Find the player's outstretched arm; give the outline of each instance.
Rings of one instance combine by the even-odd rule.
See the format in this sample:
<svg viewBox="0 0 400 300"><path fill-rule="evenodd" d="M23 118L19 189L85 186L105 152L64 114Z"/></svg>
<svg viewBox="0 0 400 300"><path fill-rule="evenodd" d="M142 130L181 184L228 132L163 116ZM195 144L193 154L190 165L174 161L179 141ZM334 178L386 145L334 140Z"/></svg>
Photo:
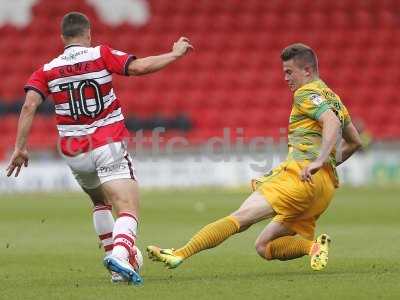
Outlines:
<svg viewBox="0 0 400 300"><path fill-rule="evenodd" d="M162 69L171 63L184 56L190 50L194 48L190 43L189 38L181 37L178 41L174 43L173 47L171 52L155 56L151 56L143 58L136 59L129 63L128 68L128 75L143 75L155 72Z"/></svg>
<svg viewBox="0 0 400 300"><path fill-rule="evenodd" d="M362 143L361 139L357 130L352 122L351 122L343 129L342 136L342 140L337 151L336 157L337 161L336 166L340 165L341 164L354 154L357 150L361 149L362 145Z"/></svg>
<svg viewBox="0 0 400 300"><path fill-rule="evenodd" d="M26 95L26 99L24 104L22 107L18 124L17 135L15 146L15 149L13 153L6 171L7 171L7 176L11 176L15 169L15 177L18 176L23 165L26 167L28 166L29 156L26 147L29 134L33 120L35 114L38 106L42 103L42 98L40 94L32 90L29 90Z"/></svg>
<svg viewBox="0 0 400 300"><path fill-rule="evenodd" d="M323 165L327 160L335 145L339 134L339 129L341 124L339 120L333 111L329 109L323 113L318 120L322 126L322 144L320 153L317 159L304 168L301 173L301 179L304 181L312 181L311 175L317 172Z"/></svg>

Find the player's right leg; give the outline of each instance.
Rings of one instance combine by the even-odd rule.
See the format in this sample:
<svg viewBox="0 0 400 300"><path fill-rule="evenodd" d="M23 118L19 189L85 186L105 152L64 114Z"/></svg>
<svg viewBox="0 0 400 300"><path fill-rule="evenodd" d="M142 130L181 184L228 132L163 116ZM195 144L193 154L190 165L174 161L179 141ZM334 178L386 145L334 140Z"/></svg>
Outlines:
<svg viewBox="0 0 400 300"><path fill-rule="evenodd" d="M139 274L139 269L135 269L136 262L134 261L135 257L133 252L136 242L138 223L138 187L135 181L127 179L115 179L104 183L103 182L102 187L108 199L116 210L118 216L115 222L112 236L114 241L112 253L104 258L104 266L112 272L116 272L133 284L142 284L142 279Z"/></svg>
<svg viewBox="0 0 400 300"><path fill-rule="evenodd" d="M138 223L138 197L139 199L138 190L138 186L135 181L126 179L116 179L102 184L102 188L110 202L116 210L117 217L115 222L112 236L114 241L114 246L111 254L123 260L127 260L131 259L132 251L136 243Z"/></svg>
<svg viewBox="0 0 400 300"><path fill-rule="evenodd" d="M112 205L116 212L117 217L114 225L112 237L114 242L112 253L104 258L104 266L110 270L118 273L130 282L134 284L138 284L142 283L142 279L139 274L139 263L136 262L136 244L139 210L139 199L138 186L134 172L132 161L123 144L121 143L114 143L94 150L94 154L97 172L101 183L101 187L107 199Z"/></svg>
<svg viewBox="0 0 400 300"><path fill-rule="evenodd" d="M88 194L94 205L93 210L93 222L94 228L104 249L106 256L110 255L112 253L114 241L113 240L113 232L115 220L112 214L112 205L108 203L105 195L101 187L91 189L83 188L84 191ZM119 274L115 272L111 272L111 282L115 283L124 282L127 280Z"/></svg>
<svg viewBox="0 0 400 300"><path fill-rule="evenodd" d="M106 257L104 261L105 266L112 272L117 272L128 281L138 285L142 280L140 276L134 268L135 262L128 261L134 258L135 249L134 247L137 233L138 197L137 184L133 175L132 163L129 156L120 142L114 147L104 146L93 150L89 152L72 157L65 158L73 173L78 182L90 196L92 200L95 203L94 216L95 227L101 224L96 224L98 220L97 215L101 210L103 215L106 214L109 221L105 228L104 237L112 243L112 247L107 248L108 252L112 250ZM101 204L113 204L118 216L115 222L111 222L111 211L107 205ZM96 206L101 203L100 207Z"/></svg>
<svg viewBox="0 0 400 300"><path fill-rule="evenodd" d="M175 268L181 264L186 259L201 251L212 248L217 246L234 234L245 230L254 224L264 219L274 216L275 213L270 205L266 202L264 197L257 191L251 194L243 203L238 210L227 216L207 225L194 235L187 244L177 250L169 249L162 249L156 246L148 246L147 251L150 258L156 261L164 262L168 268Z"/></svg>

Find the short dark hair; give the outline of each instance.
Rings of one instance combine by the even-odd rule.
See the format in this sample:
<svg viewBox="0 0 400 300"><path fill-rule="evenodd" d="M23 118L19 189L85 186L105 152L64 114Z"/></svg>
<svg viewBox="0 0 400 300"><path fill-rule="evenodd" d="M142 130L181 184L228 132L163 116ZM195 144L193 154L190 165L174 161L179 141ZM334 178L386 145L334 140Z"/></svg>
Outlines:
<svg viewBox="0 0 400 300"><path fill-rule="evenodd" d="M63 36L67 38L71 38L83 35L86 30L90 29L90 22L86 15L83 14L79 12L71 12L63 16L63 18L61 24L61 31Z"/></svg>
<svg viewBox="0 0 400 300"><path fill-rule="evenodd" d="M318 72L318 61L317 56L313 49L310 47L304 44L300 43L296 43L290 45L283 49L281 56L282 61L287 61L293 59L302 67L308 65L312 68L314 72Z"/></svg>

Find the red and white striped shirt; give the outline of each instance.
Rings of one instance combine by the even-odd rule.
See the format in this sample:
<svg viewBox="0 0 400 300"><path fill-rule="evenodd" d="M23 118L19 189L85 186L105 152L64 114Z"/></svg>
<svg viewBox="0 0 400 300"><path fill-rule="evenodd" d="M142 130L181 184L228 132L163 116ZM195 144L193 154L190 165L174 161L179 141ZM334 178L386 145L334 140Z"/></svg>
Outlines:
<svg viewBox="0 0 400 300"><path fill-rule="evenodd" d="M25 91L34 90L42 96L43 100L51 95L55 105L56 118L62 152L67 155L71 155L91 150L111 142L121 141L130 135L125 126L124 120L119 101L114 92L112 84L112 73L128 76L127 69L129 64L135 57L120 51L114 50L104 44L96 47L85 47L78 45L69 45L62 54L37 70L32 74L25 86Z"/></svg>

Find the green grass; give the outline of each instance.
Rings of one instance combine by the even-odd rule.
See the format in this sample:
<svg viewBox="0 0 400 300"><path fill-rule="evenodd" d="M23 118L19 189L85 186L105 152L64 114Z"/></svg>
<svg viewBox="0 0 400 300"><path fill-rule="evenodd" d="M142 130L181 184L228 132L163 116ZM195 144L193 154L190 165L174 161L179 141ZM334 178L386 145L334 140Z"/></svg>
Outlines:
<svg viewBox="0 0 400 300"><path fill-rule="evenodd" d="M145 280L145 285L139 288L123 285L112 285L106 272L101 263L103 254L93 230L91 222L91 209L87 198L82 194L38 194L2 196L0 214L0 299L157 299L318 299L400 299L400 187L345 189L339 190L328 212L320 219L318 233L327 231L334 239L329 265L326 271L317 273L310 270L308 259L304 258L288 262L266 262L259 258L254 249L254 241L266 223L259 224L239 235L232 238L217 248L197 255L175 270L167 270L146 258L142 274ZM193 233L207 223L225 215L235 209L248 194L245 190L208 189L204 190L163 191L146 191L142 193L142 212L139 241L141 248L153 243L166 247L179 246L191 237Z"/></svg>

